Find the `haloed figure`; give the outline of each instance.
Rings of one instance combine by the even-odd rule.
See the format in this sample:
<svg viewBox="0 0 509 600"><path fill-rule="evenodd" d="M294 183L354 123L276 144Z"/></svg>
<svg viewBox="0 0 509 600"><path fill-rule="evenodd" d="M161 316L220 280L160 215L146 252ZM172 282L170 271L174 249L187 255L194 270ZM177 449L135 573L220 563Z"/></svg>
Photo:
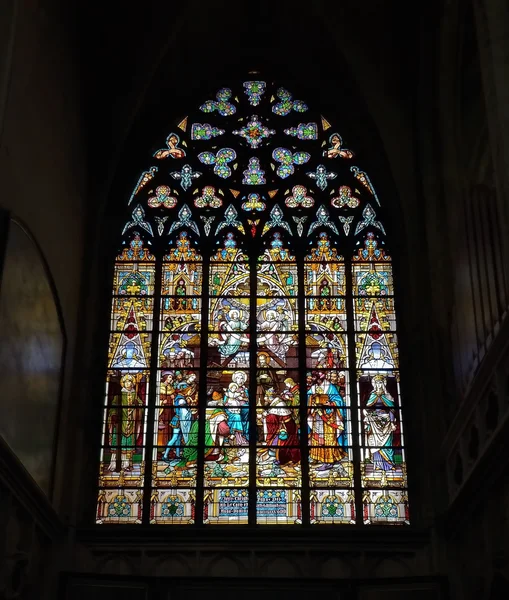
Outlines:
<svg viewBox="0 0 509 600"><path fill-rule="evenodd" d="M132 460L142 429L142 402L136 390L136 378L129 373L120 378L121 392L113 398L108 416L109 441L112 452L111 461L108 469L115 472L117 455L115 449L120 447L122 470L131 470L133 466Z"/></svg>
<svg viewBox="0 0 509 600"><path fill-rule="evenodd" d="M248 325L241 317L240 310L232 309L225 320L220 323L221 334L220 339L214 341L217 346L220 353L223 357L227 358L238 353L241 347L242 343L248 342L249 338L240 333L247 329Z"/></svg>
<svg viewBox="0 0 509 600"><path fill-rule="evenodd" d="M346 421L345 417L344 400L339 391L338 387L326 379L326 374L319 372L308 378L308 405L310 409L307 420L310 436L311 447L309 451L310 461L318 463L317 470L321 471L330 469L344 458L347 454L343 447Z"/></svg>
<svg viewBox="0 0 509 600"><path fill-rule="evenodd" d="M375 368L377 369L394 368L393 364L387 360L387 355L386 351L379 342L373 342L370 347L368 351L366 359L361 366L364 368Z"/></svg>
<svg viewBox="0 0 509 600"><path fill-rule="evenodd" d="M387 392L386 385L386 378L382 375L375 375L372 379L373 389L367 401L366 406L363 412L365 420L365 429L374 467L376 469L384 471L389 471L395 469L393 441L394 433L397 427L394 411L394 401L391 395Z"/></svg>

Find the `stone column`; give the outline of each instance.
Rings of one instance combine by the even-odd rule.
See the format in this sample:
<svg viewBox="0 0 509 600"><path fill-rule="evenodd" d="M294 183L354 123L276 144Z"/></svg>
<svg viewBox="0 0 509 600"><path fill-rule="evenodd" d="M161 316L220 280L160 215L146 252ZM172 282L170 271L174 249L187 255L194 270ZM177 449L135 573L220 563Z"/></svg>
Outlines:
<svg viewBox="0 0 509 600"><path fill-rule="evenodd" d="M507 232L509 228L509 5L507 0L474 0L474 7L486 106L497 193L497 205L501 232ZM509 237L503 234L501 242L504 247L503 255L509 258ZM506 279L509 274L509 261L505 260Z"/></svg>

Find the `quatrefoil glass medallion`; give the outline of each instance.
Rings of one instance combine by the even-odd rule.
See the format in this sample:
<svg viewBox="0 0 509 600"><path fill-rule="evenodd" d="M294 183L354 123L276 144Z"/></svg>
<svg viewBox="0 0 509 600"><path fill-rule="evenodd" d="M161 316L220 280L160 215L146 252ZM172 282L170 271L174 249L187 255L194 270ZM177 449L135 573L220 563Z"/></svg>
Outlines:
<svg viewBox="0 0 509 600"><path fill-rule="evenodd" d="M260 120L258 116L252 116L245 126L238 130L234 130L233 133L242 137L247 141L251 148L258 148L263 141L271 135L275 135L275 130L267 128Z"/></svg>

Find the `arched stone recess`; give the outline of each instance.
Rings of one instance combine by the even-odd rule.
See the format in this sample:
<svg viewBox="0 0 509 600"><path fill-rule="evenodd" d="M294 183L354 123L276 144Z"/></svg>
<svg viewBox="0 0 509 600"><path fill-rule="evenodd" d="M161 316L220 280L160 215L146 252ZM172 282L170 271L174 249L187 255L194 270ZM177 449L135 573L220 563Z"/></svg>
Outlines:
<svg viewBox="0 0 509 600"><path fill-rule="evenodd" d="M204 560L203 575L209 577L229 577L227 578L244 576L249 574L247 571L246 566L240 559L232 555L222 553L211 557L207 563Z"/></svg>
<svg viewBox="0 0 509 600"><path fill-rule="evenodd" d="M329 558L324 557L319 561L320 567L320 574L322 578L348 578L354 576L354 570L350 561L343 557L333 556Z"/></svg>
<svg viewBox="0 0 509 600"><path fill-rule="evenodd" d="M151 575L166 577L187 577L194 574L192 569L185 557L178 555L173 555L169 556L164 556L159 560L155 564L151 569Z"/></svg>
<svg viewBox="0 0 509 600"><path fill-rule="evenodd" d="M383 558L376 564L372 570L374 577L408 577L412 575L412 570L407 562L403 559L389 558Z"/></svg>
<svg viewBox="0 0 509 600"><path fill-rule="evenodd" d="M263 576L268 577L294 578L303 576L302 567L299 566L296 559L291 558L284 556L273 556L261 560L260 567L260 572Z"/></svg>
<svg viewBox="0 0 509 600"><path fill-rule="evenodd" d="M17 216L2 214L0 224L0 328L2 332L2 342L0 346L0 408L2 415L0 422L0 436L25 469L19 471L20 486L25 479L31 487L37 485L39 489L33 489L36 495L41 489L47 497L52 498L54 479L55 444L57 438L66 341L62 312L55 284L46 259L38 242L24 223ZM39 425L26 434L27 414Z"/></svg>
<svg viewBox="0 0 509 600"><path fill-rule="evenodd" d="M135 561L131 561L128 557L117 555L108 555L97 560L97 571L103 574L126 575L138 574L138 570L135 565Z"/></svg>

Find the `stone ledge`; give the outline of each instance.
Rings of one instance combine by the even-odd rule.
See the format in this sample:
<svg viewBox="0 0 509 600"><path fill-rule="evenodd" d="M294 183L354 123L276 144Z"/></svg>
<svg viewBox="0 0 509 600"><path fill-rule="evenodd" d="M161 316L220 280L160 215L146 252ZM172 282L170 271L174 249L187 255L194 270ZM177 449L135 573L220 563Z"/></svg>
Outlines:
<svg viewBox="0 0 509 600"><path fill-rule="evenodd" d="M0 438L0 485L6 489L27 512L44 533L53 539L61 536L65 533L66 529L53 507L49 499L33 480L17 457L13 453L2 438Z"/></svg>

